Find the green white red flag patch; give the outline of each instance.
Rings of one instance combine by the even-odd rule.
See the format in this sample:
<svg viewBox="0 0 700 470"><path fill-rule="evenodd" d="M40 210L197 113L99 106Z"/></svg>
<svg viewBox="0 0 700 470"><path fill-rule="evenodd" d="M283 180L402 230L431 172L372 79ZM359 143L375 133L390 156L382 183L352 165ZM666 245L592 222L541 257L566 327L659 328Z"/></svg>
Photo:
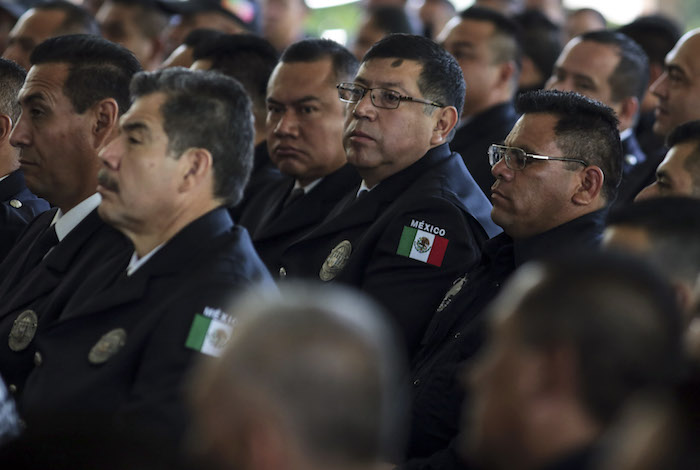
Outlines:
<svg viewBox="0 0 700 470"><path fill-rule="evenodd" d="M401 238L396 253L400 255L439 267L441 266L449 240L445 238L414 227L404 226Z"/></svg>

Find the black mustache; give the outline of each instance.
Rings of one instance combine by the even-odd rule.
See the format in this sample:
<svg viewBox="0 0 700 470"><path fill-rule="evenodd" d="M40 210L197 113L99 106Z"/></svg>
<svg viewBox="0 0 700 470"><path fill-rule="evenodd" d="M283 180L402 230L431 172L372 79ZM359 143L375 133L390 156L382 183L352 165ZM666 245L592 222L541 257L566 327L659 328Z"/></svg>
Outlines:
<svg viewBox="0 0 700 470"><path fill-rule="evenodd" d="M119 192L119 186L117 181L111 178L108 174L106 170L102 169L98 172L97 179L98 183L103 187L110 191Z"/></svg>

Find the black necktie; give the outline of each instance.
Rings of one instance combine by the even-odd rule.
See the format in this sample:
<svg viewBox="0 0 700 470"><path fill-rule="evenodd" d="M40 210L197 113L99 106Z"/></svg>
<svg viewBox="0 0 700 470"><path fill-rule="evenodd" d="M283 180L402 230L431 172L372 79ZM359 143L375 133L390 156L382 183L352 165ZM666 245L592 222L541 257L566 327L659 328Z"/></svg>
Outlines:
<svg viewBox="0 0 700 470"><path fill-rule="evenodd" d="M305 193L304 189L302 188L294 188L290 193L285 200L283 204L283 208L285 208L292 204L294 202L301 198Z"/></svg>
<svg viewBox="0 0 700 470"><path fill-rule="evenodd" d="M25 263L22 270L22 275L26 274L39 264L49 251L52 248L59 242L54 225L50 225L37 239L28 252Z"/></svg>

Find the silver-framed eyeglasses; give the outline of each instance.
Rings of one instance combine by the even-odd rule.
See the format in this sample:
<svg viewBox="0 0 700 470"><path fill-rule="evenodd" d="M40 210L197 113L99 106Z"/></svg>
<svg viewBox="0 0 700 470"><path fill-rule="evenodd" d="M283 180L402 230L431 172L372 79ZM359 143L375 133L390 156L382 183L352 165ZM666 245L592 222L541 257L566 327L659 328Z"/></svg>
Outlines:
<svg viewBox="0 0 700 470"><path fill-rule="evenodd" d="M501 145L494 144L489 147L488 153L489 155L489 162L491 167L495 166L498 162L505 158L505 162L507 167L512 170L523 170L528 164L534 160L551 160L573 162L588 166L589 164L583 160L563 157L556 157L532 154L526 153L523 149Z"/></svg>
<svg viewBox="0 0 700 470"><path fill-rule="evenodd" d="M441 108L445 106L437 102L402 95L398 92L393 90L382 88L370 88L348 82L344 82L337 85L338 92L340 100L347 103L356 103L360 101L369 90L370 98L373 105L378 108L391 109L396 109L402 101L416 102Z"/></svg>

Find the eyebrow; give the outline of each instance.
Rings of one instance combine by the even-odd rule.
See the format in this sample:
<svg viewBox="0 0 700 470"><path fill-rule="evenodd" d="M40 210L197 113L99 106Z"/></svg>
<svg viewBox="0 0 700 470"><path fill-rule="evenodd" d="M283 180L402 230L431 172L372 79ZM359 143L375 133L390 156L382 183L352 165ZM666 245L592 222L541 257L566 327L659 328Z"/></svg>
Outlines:
<svg viewBox="0 0 700 470"><path fill-rule="evenodd" d="M595 85L595 82L593 78L587 75L572 72L568 71L565 67L555 65L554 70L555 73L560 72L571 75L574 79L579 80L583 80L592 85Z"/></svg>
<svg viewBox="0 0 700 470"><path fill-rule="evenodd" d="M676 64L667 64L666 67L667 72L674 72L679 73L685 77L687 76L683 68Z"/></svg>
<svg viewBox="0 0 700 470"><path fill-rule="evenodd" d="M26 96L20 97L19 102L22 105L30 105L35 102L46 102L46 98L43 94L39 92L36 92Z"/></svg>
<svg viewBox="0 0 700 470"><path fill-rule="evenodd" d="M396 82L379 82L376 84L377 86L370 87L368 81L360 77L356 77L354 82L369 88L381 88L398 89L402 90L402 93L408 95L410 94L400 83Z"/></svg>
<svg viewBox="0 0 700 470"><path fill-rule="evenodd" d="M150 138L151 134L150 128L144 123L140 121L133 122L129 122L122 124L121 128L123 132L138 133L144 138Z"/></svg>

